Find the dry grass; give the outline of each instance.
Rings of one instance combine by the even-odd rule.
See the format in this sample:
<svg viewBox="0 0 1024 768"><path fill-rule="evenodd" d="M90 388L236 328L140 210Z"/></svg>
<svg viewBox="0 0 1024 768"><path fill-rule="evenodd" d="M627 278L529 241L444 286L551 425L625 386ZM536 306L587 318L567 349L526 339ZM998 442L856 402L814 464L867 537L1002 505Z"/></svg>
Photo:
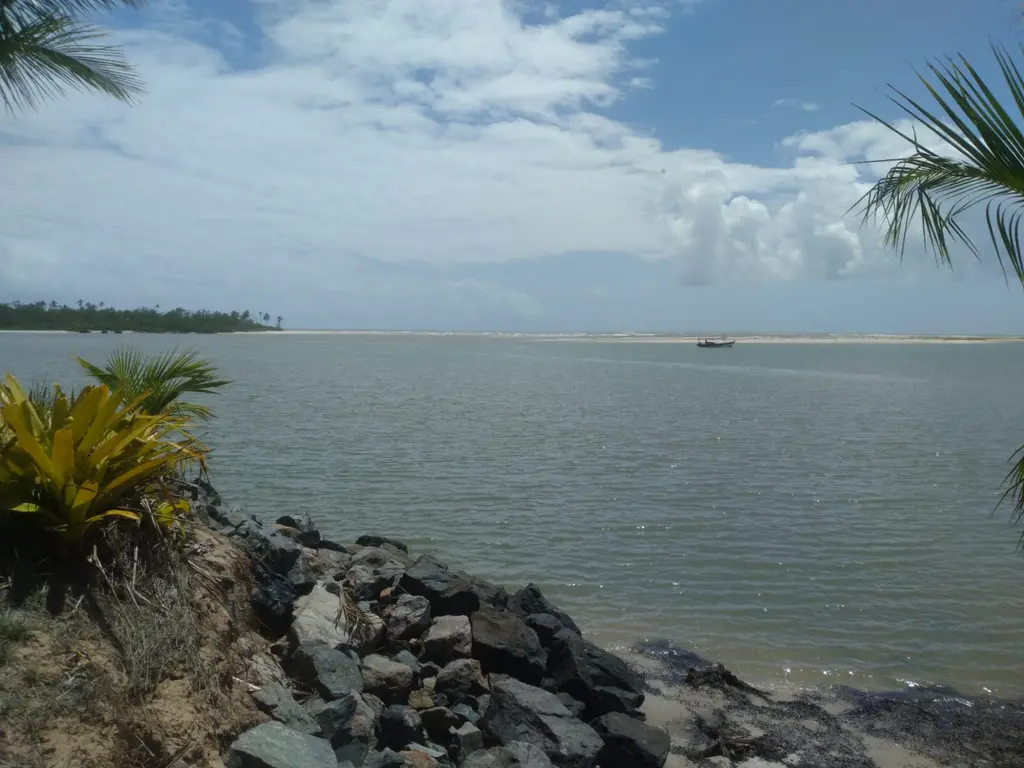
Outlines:
<svg viewBox="0 0 1024 768"><path fill-rule="evenodd" d="M0 767L94 768L114 766L129 768L165 768L180 757L199 767L221 768L219 755L234 735L262 719L251 700L244 679L250 655L265 645L253 632L249 604L248 561L234 545L202 529L192 530L185 545L172 547L151 538L132 536L113 529L92 554L97 579L88 590L51 581L49 590L34 591L15 612L0 614L0 642L7 647L7 663L0 666ZM62 612L49 611L62 601Z"/></svg>

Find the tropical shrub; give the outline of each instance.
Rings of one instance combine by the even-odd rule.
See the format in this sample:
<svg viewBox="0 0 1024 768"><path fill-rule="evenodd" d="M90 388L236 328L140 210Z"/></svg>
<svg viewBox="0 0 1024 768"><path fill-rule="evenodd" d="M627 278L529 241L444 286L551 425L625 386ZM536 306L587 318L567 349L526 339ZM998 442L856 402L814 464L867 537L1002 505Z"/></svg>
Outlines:
<svg viewBox="0 0 1024 768"><path fill-rule="evenodd" d="M146 393L130 398L121 390L111 391L106 385L90 386L69 397L55 385L52 403L42 407L29 398L13 376L8 375L0 391L0 513L36 516L42 528L59 533L65 540L80 544L97 524L122 517L137 521L147 518L165 528L178 522L176 511L188 506L187 502L175 501L160 492L163 478L179 473L188 462L202 462L206 449L188 433L189 418L165 413L149 414L140 408Z"/></svg>
<svg viewBox="0 0 1024 768"><path fill-rule="evenodd" d="M204 421L213 418L213 410L207 406L183 401L182 397L188 394L212 394L231 382L219 378L214 364L200 358L195 350L183 352L172 351L160 356L147 358L132 348L123 348L115 351L103 369L78 357L78 363L92 378L113 390L121 390L128 398L140 398L140 408L150 414L162 414Z"/></svg>

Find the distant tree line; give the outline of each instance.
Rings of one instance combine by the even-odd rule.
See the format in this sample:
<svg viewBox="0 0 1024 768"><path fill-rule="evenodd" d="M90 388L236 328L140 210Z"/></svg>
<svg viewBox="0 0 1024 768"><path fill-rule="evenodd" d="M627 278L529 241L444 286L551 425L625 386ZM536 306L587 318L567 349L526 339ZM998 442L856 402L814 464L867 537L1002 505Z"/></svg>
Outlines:
<svg viewBox="0 0 1024 768"><path fill-rule="evenodd" d="M79 300L76 308L50 301L0 303L0 330L53 330L83 332L198 333L218 333L248 331L281 330L283 321L281 316L276 316L276 324L272 324L271 314L264 312L252 313L248 310L225 312L203 310L193 311L179 308L161 312L159 305L151 308L116 309L103 303L95 304Z"/></svg>

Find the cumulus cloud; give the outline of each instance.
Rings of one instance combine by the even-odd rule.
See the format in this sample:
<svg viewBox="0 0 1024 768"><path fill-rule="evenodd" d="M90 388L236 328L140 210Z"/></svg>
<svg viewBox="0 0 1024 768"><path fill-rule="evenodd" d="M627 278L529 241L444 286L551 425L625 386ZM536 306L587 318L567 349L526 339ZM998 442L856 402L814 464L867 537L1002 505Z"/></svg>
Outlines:
<svg viewBox="0 0 1024 768"><path fill-rule="evenodd" d="M893 258L879 247L877 235L844 213L868 186L872 174L846 161L866 154L891 152L896 145L887 129L866 121L783 139L784 160L777 168L742 164L712 150L666 149L646 131L609 118L603 108L629 98L632 89L652 86L648 66L631 52L635 42L663 32L678 4L636 1L571 13L497 0L348 0L344 2L261 0L248 26L206 17L180 2L149 18L147 27L119 33L150 88L142 103L130 108L93 96L73 97L33 115L0 118L0 161L9 182L0 188L0 291L8 298L74 293L121 303L125 295L176 304L229 305L256 297L295 317L310 307L393 302L436 296L438 313L457 303L467 318L499 308L501 317L542 318L546 308L526 292L467 276L466 265L552 258L575 254L612 254L673 262L682 283L843 278L893 269Z"/></svg>

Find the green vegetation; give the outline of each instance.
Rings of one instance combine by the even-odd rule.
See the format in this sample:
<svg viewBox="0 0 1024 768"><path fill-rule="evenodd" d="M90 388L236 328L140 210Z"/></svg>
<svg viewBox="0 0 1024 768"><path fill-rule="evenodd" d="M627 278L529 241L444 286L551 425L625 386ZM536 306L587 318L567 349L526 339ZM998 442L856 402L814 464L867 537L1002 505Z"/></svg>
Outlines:
<svg viewBox="0 0 1024 768"><path fill-rule="evenodd" d="M68 396L55 385L53 401L46 408L31 400L12 375L0 390L0 509L10 514L31 516L44 530L58 533L64 541L77 545L86 541L93 527L117 517L139 522L145 518L166 529L176 523L181 502L169 500L163 490L162 478L175 475L189 462L202 462L206 449L187 433L191 419L166 413L148 414L140 407L146 393L132 399L103 385L86 387L76 395Z"/></svg>
<svg viewBox="0 0 1024 768"><path fill-rule="evenodd" d="M121 391L130 399L141 398L139 407L148 414L166 413L172 416L189 418L201 421L209 420L214 414L208 406L183 401L182 397L188 394L213 394L231 382L217 377L216 368L210 363L198 358L197 351L173 352L147 359L135 350L126 348L115 351L103 369L80 358L76 360L95 380L113 390Z"/></svg>
<svg viewBox="0 0 1024 768"><path fill-rule="evenodd" d="M995 45L994 53L1012 103L1004 105L964 57L946 59L943 64L928 64L936 82L919 75L934 104L930 109L896 89L891 100L926 131L925 135L948 149L942 154L926 146L915 133L909 134L872 114L867 113L911 144L912 153L896 162L859 202L865 221L883 220L885 242L903 254L910 231L920 225L927 250L942 264L952 266L951 245L958 243L979 259L982 253L965 229L964 215L973 209L983 208L989 241L1006 275L1006 261L1024 286L1024 255L1020 240L1024 198L1024 78L1006 50ZM1014 465L1006 479L1007 487L1001 501L1012 500L1014 521L1024 518L1024 446L1009 459Z"/></svg>
<svg viewBox="0 0 1024 768"><path fill-rule="evenodd" d="M41 301L25 304L20 302L0 303L0 330L41 330L155 333L215 333L280 330L284 319L278 315L276 326L270 325L271 317L269 313L252 314L248 311L217 312L204 310L194 311L178 308L163 312L158 308L116 309L112 307L87 303L80 300L77 308Z"/></svg>
<svg viewBox="0 0 1024 768"><path fill-rule="evenodd" d="M81 20L82 15L123 6L139 7L145 0L3 0L0 4L0 99L10 111L36 108L41 102L63 94L69 89L98 91L127 102L142 92L142 83L117 47L99 43L106 35L102 30Z"/></svg>

